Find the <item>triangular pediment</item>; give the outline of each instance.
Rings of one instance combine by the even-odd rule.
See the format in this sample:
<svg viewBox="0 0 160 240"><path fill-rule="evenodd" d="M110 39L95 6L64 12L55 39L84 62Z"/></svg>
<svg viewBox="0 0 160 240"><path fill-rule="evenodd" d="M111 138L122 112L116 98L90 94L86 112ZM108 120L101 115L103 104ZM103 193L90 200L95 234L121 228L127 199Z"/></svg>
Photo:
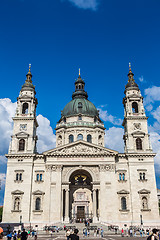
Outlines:
<svg viewBox="0 0 160 240"><path fill-rule="evenodd" d="M129 192L123 189L123 190L118 191L117 194L129 194Z"/></svg>
<svg viewBox="0 0 160 240"><path fill-rule="evenodd" d="M19 195L24 194L24 192L20 190L17 190L10 192L14 195Z"/></svg>
<svg viewBox="0 0 160 240"><path fill-rule="evenodd" d="M45 193L40 190L37 190L32 193L34 195L44 195Z"/></svg>
<svg viewBox="0 0 160 240"><path fill-rule="evenodd" d="M49 156L110 156L108 155L113 156L118 154L118 152L98 145L86 142L82 140L80 140L78 141L58 147L54 149L45 152L42 154Z"/></svg>
<svg viewBox="0 0 160 240"><path fill-rule="evenodd" d="M149 190L143 189L137 192L140 194L149 194L151 192Z"/></svg>

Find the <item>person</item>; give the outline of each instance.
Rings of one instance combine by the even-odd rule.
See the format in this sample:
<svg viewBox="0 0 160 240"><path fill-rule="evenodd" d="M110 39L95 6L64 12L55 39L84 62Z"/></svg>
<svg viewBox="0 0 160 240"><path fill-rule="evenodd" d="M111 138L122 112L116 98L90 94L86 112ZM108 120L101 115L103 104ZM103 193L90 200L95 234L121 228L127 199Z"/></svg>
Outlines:
<svg viewBox="0 0 160 240"><path fill-rule="evenodd" d="M8 232L9 232L7 236L7 240L11 240L12 236L12 234L9 230Z"/></svg>
<svg viewBox="0 0 160 240"><path fill-rule="evenodd" d="M133 231L131 227L130 232L130 237L133 237Z"/></svg>
<svg viewBox="0 0 160 240"><path fill-rule="evenodd" d="M94 229L94 237L96 237L96 232L97 232L95 228Z"/></svg>
<svg viewBox="0 0 160 240"><path fill-rule="evenodd" d="M74 229L74 233L69 236L69 239L74 240L79 240L79 236L77 235L79 231L77 230L79 229Z"/></svg>
<svg viewBox="0 0 160 240"><path fill-rule="evenodd" d="M18 230L17 239L17 240L21 240L21 234L20 230Z"/></svg>
<svg viewBox="0 0 160 240"><path fill-rule="evenodd" d="M17 234L15 229L14 233L13 240L17 240Z"/></svg>
<svg viewBox="0 0 160 240"><path fill-rule="evenodd" d="M24 228L23 231L21 234L21 240L27 240L28 236L28 234L25 230Z"/></svg>
<svg viewBox="0 0 160 240"><path fill-rule="evenodd" d="M122 227L121 232L121 236L124 237L124 231Z"/></svg>
<svg viewBox="0 0 160 240"><path fill-rule="evenodd" d="M88 228L88 238L90 235L90 230Z"/></svg>
<svg viewBox="0 0 160 240"><path fill-rule="evenodd" d="M34 230L32 230L32 237L34 237Z"/></svg>
<svg viewBox="0 0 160 240"><path fill-rule="evenodd" d="M35 231L35 238L33 239L37 240L37 231Z"/></svg>
<svg viewBox="0 0 160 240"><path fill-rule="evenodd" d="M71 233L69 229L68 230L67 228L66 233L67 240L69 240L69 237Z"/></svg>
<svg viewBox="0 0 160 240"><path fill-rule="evenodd" d="M158 240L159 239L158 236L158 229L154 228L153 230L152 228L152 233L147 239L147 240L151 239L149 240Z"/></svg>
<svg viewBox="0 0 160 240"><path fill-rule="evenodd" d="M98 227L97 232L97 237L99 237L99 231L100 229Z"/></svg>
<svg viewBox="0 0 160 240"><path fill-rule="evenodd" d="M101 237L103 237L103 235L104 231L102 227L101 228Z"/></svg>

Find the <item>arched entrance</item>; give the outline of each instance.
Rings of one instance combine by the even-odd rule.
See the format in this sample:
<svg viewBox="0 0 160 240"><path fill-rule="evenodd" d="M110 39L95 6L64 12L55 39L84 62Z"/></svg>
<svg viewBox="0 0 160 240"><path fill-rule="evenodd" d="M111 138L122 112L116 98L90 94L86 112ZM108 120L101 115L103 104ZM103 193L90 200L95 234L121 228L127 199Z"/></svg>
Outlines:
<svg viewBox="0 0 160 240"><path fill-rule="evenodd" d="M84 170L78 170L74 172L73 172L70 177L70 185L69 187L70 191L69 198L70 196L69 207L69 217L72 222L82 222L87 219L90 219L91 222L93 218L93 196L92 192L93 188L92 179L91 175L86 171Z"/></svg>

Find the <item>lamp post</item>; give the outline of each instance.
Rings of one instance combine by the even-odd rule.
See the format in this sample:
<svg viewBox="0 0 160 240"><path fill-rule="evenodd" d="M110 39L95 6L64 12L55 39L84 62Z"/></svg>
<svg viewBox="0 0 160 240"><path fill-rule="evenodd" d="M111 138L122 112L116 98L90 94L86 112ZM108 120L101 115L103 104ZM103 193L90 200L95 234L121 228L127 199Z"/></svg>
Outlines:
<svg viewBox="0 0 160 240"><path fill-rule="evenodd" d="M142 214L141 216L140 214L141 226L143 226Z"/></svg>
<svg viewBox="0 0 160 240"><path fill-rule="evenodd" d="M20 214L20 221L21 231L22 229L22 216Z"/></svg>

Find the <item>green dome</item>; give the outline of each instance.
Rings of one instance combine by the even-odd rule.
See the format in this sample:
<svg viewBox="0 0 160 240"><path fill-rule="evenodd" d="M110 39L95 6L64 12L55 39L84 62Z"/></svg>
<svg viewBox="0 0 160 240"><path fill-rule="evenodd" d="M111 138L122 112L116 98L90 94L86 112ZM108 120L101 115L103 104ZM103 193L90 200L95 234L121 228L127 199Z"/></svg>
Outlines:
<svg viewBox="0 0 160 240"><path fill-rule="evenodd" d="M62 116L67 117L67 116L71 116L79 114L82 114L95 117L96 115L98 118L99 114L98 111L94 105L94 104L89 101L88 99L82 98L76 98L72 100L64 107L64 108L62 112Z"/></svg>

